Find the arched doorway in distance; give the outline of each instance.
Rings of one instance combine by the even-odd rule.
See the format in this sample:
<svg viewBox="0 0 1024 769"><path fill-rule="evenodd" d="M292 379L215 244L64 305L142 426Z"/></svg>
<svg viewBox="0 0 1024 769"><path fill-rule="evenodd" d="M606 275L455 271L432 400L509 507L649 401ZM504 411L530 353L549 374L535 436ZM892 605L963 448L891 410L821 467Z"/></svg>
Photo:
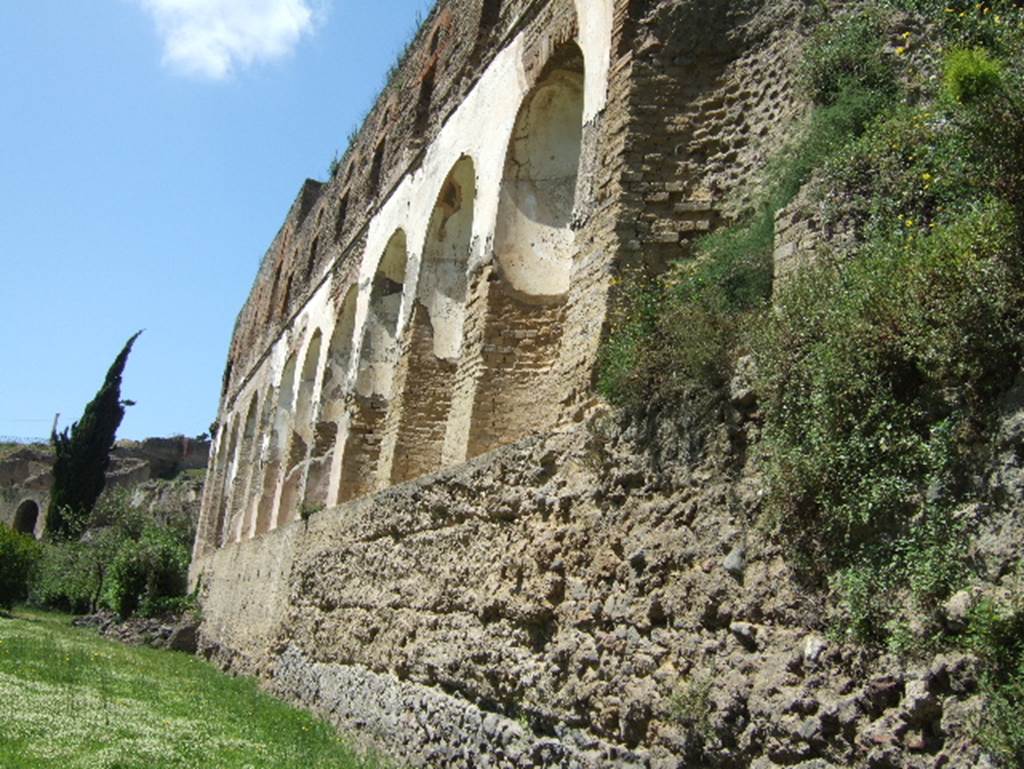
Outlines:
<svg viewBox="0 0 1024 769"><path fill-rule="evenodd" d="M30 536L34 536L39 514L39 506L34 500L28 499L22 502L18 507L13 522L13 528L19 532Z"/></svg>

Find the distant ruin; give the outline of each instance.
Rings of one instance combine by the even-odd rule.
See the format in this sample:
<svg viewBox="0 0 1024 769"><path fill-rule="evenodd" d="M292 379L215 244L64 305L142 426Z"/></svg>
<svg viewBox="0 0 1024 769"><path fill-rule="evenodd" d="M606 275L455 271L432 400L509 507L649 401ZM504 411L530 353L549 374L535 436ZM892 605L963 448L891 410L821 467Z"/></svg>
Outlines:
<svg viewBox="0 0 1024 769"><path fill-rule="evenodd" d="M0 459L0 523L39 539L44 535L52 481L53 451L47 444L33 443L12 449ZM111 465L107 473L106 489L135 486L146 481L172 478L187 470L206 469L210 446L209 440L176 436L168 438L151 438L141 441L122 440L117 442L111 454Z"/></svg>

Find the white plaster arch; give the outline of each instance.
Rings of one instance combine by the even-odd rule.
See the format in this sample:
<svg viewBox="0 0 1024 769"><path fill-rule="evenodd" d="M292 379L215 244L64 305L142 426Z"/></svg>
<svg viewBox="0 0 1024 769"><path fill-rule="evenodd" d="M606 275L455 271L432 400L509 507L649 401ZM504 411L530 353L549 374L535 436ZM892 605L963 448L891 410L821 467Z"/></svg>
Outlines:
<svg viewBox="0 0 1024 769"><path fill-rule="evenodd" d="M577 41L583 53L585 64L585 78L583 119L585 124L591 122L607 105L608 82L611 63L611 41L614 18L614 0L574 0L576 8L579 32Z"/></svg>
<svg viewBox="0 0 1024 769"><path fill-rule="evenodd" d="M409 259L407 238L404 230L399 228L390 239L386 248L380 257L367 293L368 306L358 352L355 387L357 394L367 397L378 395L386 398L391 396L393 372L399 350L398 324L405 301ZM396 285L401 287L397 292L389 289Z"/></svg>

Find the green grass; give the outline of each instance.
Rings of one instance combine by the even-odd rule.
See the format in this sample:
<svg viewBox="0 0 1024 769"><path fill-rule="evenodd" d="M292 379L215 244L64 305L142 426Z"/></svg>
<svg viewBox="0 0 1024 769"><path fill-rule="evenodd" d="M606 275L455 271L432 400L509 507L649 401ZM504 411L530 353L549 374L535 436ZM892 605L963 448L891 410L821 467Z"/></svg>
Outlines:
<svg viewBox="0 0 1024 769"><path fill-rule="evenodd" d="M198 766L219 769L365 769L385 765L374 758L362 758L342 743L328 724L262 693L251 679L228 677L203 660L185 654L126 646L100 638L94 631L72 627L67 616L19 609L11 618L0 617L0 767L7 769L191 769Z"/></svg>

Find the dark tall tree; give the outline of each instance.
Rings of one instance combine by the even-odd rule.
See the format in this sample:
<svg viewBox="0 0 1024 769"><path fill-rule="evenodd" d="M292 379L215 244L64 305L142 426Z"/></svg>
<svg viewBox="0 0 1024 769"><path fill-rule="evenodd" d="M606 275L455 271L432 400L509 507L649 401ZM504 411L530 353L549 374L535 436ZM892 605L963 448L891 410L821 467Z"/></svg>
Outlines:
<svg viewBox="0 0 1024 769"><path fill-rule="evenodd" d="M56 454L53 470L53 482L46 524L47 534L54 539L71 539L81 534L86 520L105 485L105 475L110 463L110 453L126 407L134 402L121 400L120 391L123 370L134 342L142 332L140 330L129 339L108 370L103 384L91 402L86 406L81 419L61 433L54 431L51 436Z"/></svg>

